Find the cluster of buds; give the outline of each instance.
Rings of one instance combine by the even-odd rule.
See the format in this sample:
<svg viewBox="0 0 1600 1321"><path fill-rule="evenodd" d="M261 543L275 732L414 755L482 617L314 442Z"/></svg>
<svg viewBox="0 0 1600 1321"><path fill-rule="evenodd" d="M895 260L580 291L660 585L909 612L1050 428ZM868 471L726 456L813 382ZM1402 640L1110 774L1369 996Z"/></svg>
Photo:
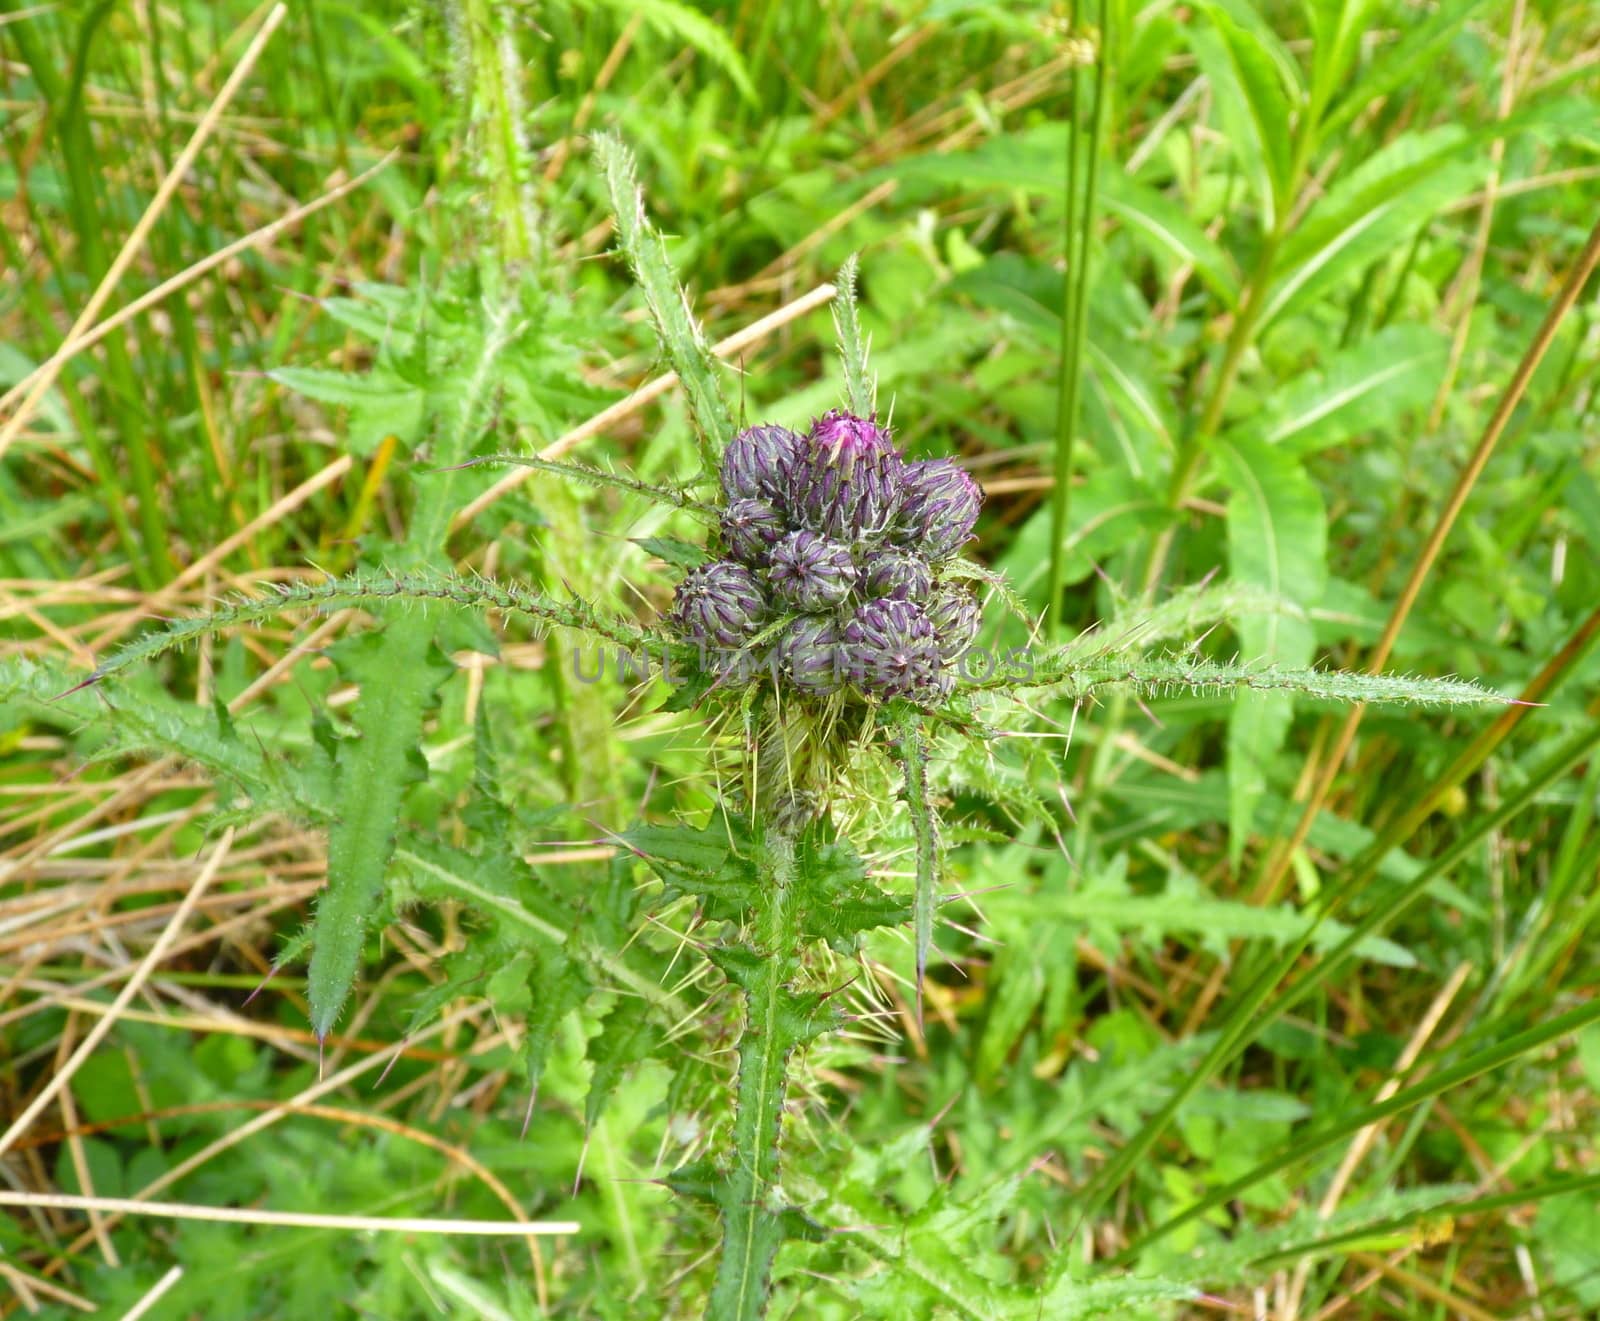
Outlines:
<svg viewBox="0 0 1600 1321"><path fill-rule="evenodd" d="M720 519L724 556L691 571L677 589L670 620L683 638L698 647L712 673L770 673L779 685L805 695L846 694L873 701L899 697L930 705L942 701L954 687L953 663L972 645L979 627L979 604L968 586L943 574L972 533L982 496L971 477L947 460L907 462L875 420L835 411L818 419L804 436L778 426L754 426L735 437L724 453L719 477L726 500Z"/></svg>

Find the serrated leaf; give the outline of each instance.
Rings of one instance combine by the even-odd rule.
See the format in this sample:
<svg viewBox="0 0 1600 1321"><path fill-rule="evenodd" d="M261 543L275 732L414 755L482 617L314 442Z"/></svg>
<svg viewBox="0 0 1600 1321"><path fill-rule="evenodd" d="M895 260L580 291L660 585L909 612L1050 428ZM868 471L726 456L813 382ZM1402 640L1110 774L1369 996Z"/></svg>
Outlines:
<svg viewBox="0 0 1600 1321"><path fill-rule="evenodd" d="M802 941L822 940L845 954L854 949L857 936L868 930L901 924L910 914L910 908L904 901L886 893L867 877L862 859L848 844L839 841L823 842L803 841L796 853L796 922Z"/></svg>
<svg viewBox="0 0 1600 1321"><path fill-rule="evenodd" d="M937 815L931 798L926 771L928 752L919 714L907 705L900 713L894 727L896 754L903 777L901 792L912 827L914 843L915 892L913 915L917 1005L920 1016L923 984L929 952L932 946L940 850Z"/></svg>
<svg viewBox="0 0 1600 1321"><path fill-rule="evenodd" d="M741 921L752 911L759 898L757 869L749 856L739 854L734 846L742 840L748 847L748 835L732 816L715 818L707 827L640 825L620 836L626 845L640 854L673 893L690 893L699 900L707 917L713 920Z"/></svg>
<svg viewBox="0 0 1600 1321"><path fill-rule="evenodd" d="M524 1021L525 1037L522 1054L531 1096L536 1097L562 1021L583 1004L594 988L577 963L561 951L551 951L538 957L528 975L528 986L531 1004Z"/></svg>
<svg viewBox="0 0 1600 1321"><path fill-rule="evenodd" d="M407 787L427 774L420 753L423 720L454 667L434 646L432 619L421 613L391 621L387 629L345 638L333 651L343 677L362 686L351 717L359 737L340 742L334 823L329 831L328 880L316 903L314 947L307 980L313 1030L320 1039L332 1029L359 971L368 925L383 896L385 875L396 843L396 831Z"/></svg>
<svg viewBox="0 0 1600 1321"><path fill-rule="evenodd" d="M649 1017L649 1008L642 1000L622 996L602 1021L599 1033L590 1040L589 1055L593 1070L585 1102L585 1127L591 1129L600 1117L605 1105L628 1069L650 1057L660 1040L661 1030Z"/></svg>
<svg viewBox="0 0 1600 1321"><path fill-rule="evenodd" d="M734 433L734 423L716 374L716 365L674 273L661 237L647 217L631 154L617 139L603 133L594 139L594 152L605 182L621 249L641 289L662 346L683 386L699 439L703 466L708 473L715 471L722 448Z"/></svg>

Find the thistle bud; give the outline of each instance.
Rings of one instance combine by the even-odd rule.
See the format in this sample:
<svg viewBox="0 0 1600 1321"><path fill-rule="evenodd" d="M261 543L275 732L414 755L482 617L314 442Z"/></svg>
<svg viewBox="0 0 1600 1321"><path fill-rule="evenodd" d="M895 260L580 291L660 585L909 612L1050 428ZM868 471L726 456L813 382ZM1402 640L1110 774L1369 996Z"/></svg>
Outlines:
<svg viewBox="0 0 1600 1321"><path fill-rule="evenodd" d="M781 514L767 500L756 498L739 498L731 501L724 510L721 519L721 532L724 545L732 556L749 565L764 564L771 548L788 530Z"/></svg>
<svg viewBox="0 0 1600 1321"><path fill-rule="evenodd" d="M842 628L842 647L845 675L862 694L879 698L906 697L926 701L940 697L940 662L932 625L922 608L915 603L893 599L873 599L862 605Z"/></svg>
<svg viewBox="0 0 1600 1321"><path fill-rule="evenodd" d="M981 608L975 595L968 587L954 584L943 584L928 597L924 608L934 631L940 659L947 663L953 662L966 652L975 640L981 624Z"/></svg>
<svg viewBox="0 0 1600 1321"><path fill-rule="evenodd" d="M860 562L860 581L863 592L868 596L918 601L926 597L932 588L931 569L923 558L909 551L886 547L869 552Z"/></svg>
<svg viewBox="0 0 1600 1321"><path fill-rule="evenodd" d="M778 671L796 687L806 692L829 693L837 691L843 684L843 662L839 647L839 632L833 620L827 616L803 615L792 621L780 635L774 654Z"/></svg>
<svg viewBox="0 0 1600 1321"><path fill-rule="evenodd" d="M773 547L769 559L769 584L779 599L794 609L807 612L825 610L844 601L856 582L857 572L848 548L838 542L809 531L801 530L787 534Z"/></svg>
<svg viewBox="0 0 1600 1321"><path fill-rule="evenodd" d="M970 537L982 503L982 492L968 474L949 461L940 459L906 464L901 481L901 502L896 523L896 540L905 546L914 547L931 560L938 561L955 553Z"/></svg>
<svg viewBox="0 0 1600 1321"><path fill-rule="evenodd" d="M757 498L780 502L787 487L789 467L804 444L800 436L781 426L765 425L750 428L736 435L724 450L720 468L721 484L728 499Z"/></svg>
<svg viewBox="0 0 1600 1321"><path fill-rule="evenodd" d="M685 639L705 650L740 648L759 632L768 615L768 603L755 576L742 564L721 559L692 569L678 586L670 613L671 623Z"/></svg>
<svg viewBox="0 0 1600 1321"><path fill-rule="evenodd" d="M881 535L889 526L898 506L900 480L903 464L884 431L870 420L835 411L818 420L805 438L789 471L789 497L791 513L805 526L849 544Z"/></svg>

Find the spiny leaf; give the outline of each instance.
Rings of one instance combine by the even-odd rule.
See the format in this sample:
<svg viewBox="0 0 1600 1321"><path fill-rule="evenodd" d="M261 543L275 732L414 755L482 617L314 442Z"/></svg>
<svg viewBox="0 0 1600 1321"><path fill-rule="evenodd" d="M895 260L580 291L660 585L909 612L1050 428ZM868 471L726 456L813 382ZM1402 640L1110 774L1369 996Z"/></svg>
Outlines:
<svg viewBox="0 0 1600 1321"><path fill-rule="evenodd" d="M394 621L385 632L367 632L343 640L333 651L343 677L362 686L352 716L360 737L340 744L334 821L329 833L327 885L316 900L313 953L307 977L312 1028L320 1040L331 1030L358 974L369 922L383 896L385 875L395 843L395 828L409 783L424 778L427 771L419 752L423 721L454 666L434 647L432 622L426 614Z"/></svg>
<svg viewBox="0 0 1600 1321"><path fill-rule="evenodd" d="M254 624L296 609L328 610L340 607L435 602L476 609L490 608L533 618L545 624L591 633L630 648L668 645L621 619L604 616L582 601L556 601L533 589L477 576L465 576L423 569L415 572L386 574L369 571L316 583L266 584L270 594L258 597L234 596L204 615L175 621L124 646L75 687L87 687L136 664L146 662L203 635L236 626Z"/></svg>
<svg viewBox="0 0 1600 1321"><path fill-rule="evenodd" d="M1293 692L1310 698L1343 702L1437 705L1509 704L1514 701L1465 680L1316 670L1281 670L1271 666L1215 661L1181 654L1111 663L1076 664L1073 658L1046 657L1035 663L1033 677L1021 680L998 680L976 687L1020 691L1047 689L1059 698L1077 699L1103 688L1125 685L1150 695L1214 691L1240 688L1263 692Z"/></svg>
<svg viewBox="0 0 1600 1321"><path fill-rule="evenodd" d="M602 1022L600 1031L589 1043L589 1055L593 1068L590 1085L585 1102L585 1127L592 1129L627 1069L650 1056L660 1042L661 1030L649 1017L649 1008L644 1002L630 997L621 997Z"/></svg>
<svg viewBox="0 0 1600 1321"><path fill-rule="evenodd" d="M620 247L645 298L664 351L683 385L698 434L703 464L708 473L716 471L721 449L734 434L734 422L716 376L714 364L702 332L673 273L663 241L647 217L631 154L617 138L602 133L595 138L594 153L605 180Z"/></svg>
<svg viewBox="0 0 1600 1321"><path fill-rule="evenodd" d="M853 848L843 841L823 841L808 837L799 842L796 861L796 920L802 942L821 940L846 953L854 949L857 938L862 932L903 922L910 912L904 901L888 894L868 879L863 861Z"/></svg>
<svg viewBox="0 0 1600 1321"><path fill-rule="evenodd" d="M915 841L915 863L914 936L916 967L916 995L919 1020L921 1015L923 982L932 941L939 852L938 822L930 795L926 771L928 753L919 716L908 704L899 714L895 729L896 754L904 777L902 796L907 805Z"/></svg>
<svg viewBox="0 0 1600 1321"><path fill-rule="evenodd" d="M725 821L716 817L707 827L697 828L681 825L640 825L620 836L625 845L637 851L668 887L669 893L688 893L697 897L710 920L743 921L753 910L760 897L755 863L735 850L738 839L744 839L748 850L749 835L741 822L736 828L731 816Z"/></svg>
<svg viewBox="0 0 1600 1321"><path fill-rule="evenodd" d="M755 844L760 903L751 934L756 944L726 947L714 953L715 961L745 993L746 1019L738 1044L739 1065L731 1164L715 1193L724 1228L721 1258L707 1313L715 1321L755 1321L765 1310L772 1259L795 1223L777 1201L780 1126L790 1057L800 1043L815 1036L825 1025L816 994L798 995L788 985L798 970L798 939L793 902L799 885L793 843L786 837L770 833Z"/></svg>
<svg viewBox="0 0 1600 1321"><path fill-rule="evenodd" d="M846 401L850 412L862 418L874 413L876 390L867 365L867 351L860 327L857 302L858 259L853 254L839 270L835 283L839 291L833 309L838 348L843 365Z"/></svg>

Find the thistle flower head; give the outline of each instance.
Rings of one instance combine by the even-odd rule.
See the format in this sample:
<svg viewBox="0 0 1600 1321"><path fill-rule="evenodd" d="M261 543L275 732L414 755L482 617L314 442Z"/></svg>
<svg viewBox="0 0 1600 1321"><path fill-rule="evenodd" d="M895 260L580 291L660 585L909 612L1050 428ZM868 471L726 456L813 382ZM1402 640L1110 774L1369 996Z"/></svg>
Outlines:
<svg viewBox="0 0 1600 1321"><path fill-rule="evenodd" d="M848 465L861 458L898 456L887 430L877 425L875 417L862 418L840 410L831 410L814 421L807 438L811 450L826 452L831 460Z"/></svg>
<svg viewBox="0 0 1600 1321"><path fill-rule="evenodd" d="M978 600L970 588L959 584L945 583L934 589L927 597L924 608L934 630L940 659L947 664L956 660L969 649L976 638L981 624L981 610Z"/></svg>
<svg viewBox="0 0 1600 1321"><path fill-rule="evenodd" d="M767 620L769 606L761 585L752 571L744 565L728 560L718 560L699 566L691 571L678 586L670 616L671 623L684 639L705 650L740 648L758 633Z"/></svg>
<svg viewBox="0 0 1600 1321"><path fill-rule="evenodd" d="M966 585L941 581L939 568L970 535L982 498L975 483L947 460L906 464L875 419L834 410L817 419L804 437L777 426L755 426L740 433L726 449L719 474L727 498L719 518L726 558L694 570L681 583L670 616L680 635L701 647L706 669L734 687L763 684L828 703L790 709L783 721L820 729L861 728L862 704L900 697L931 706L949 696L955 685L954 663L972 646L979 626L978 602ZM784 761L791 769L798 751L790 747Z"/></svg>
<svg viewBox="0 0 1600 1321"><path fill-rule="evenodd" d="M789 467L803 446L802 438L786 428L774 425L750 427L736 435L725 449L721 459L720 480L727 499L754 498L781 501L787 488Z"/></svg>
<svg viewBox="0 0 1600 1321"><path fill-rule="evenodd" d="M856 584L857 571L848 547L827 537L802 529L785 535L773 548L768 563L768 580L775 597L794 609L807 612L824 610L842 603Z"/></svg>
<svg viewBox="0 0 1600 1321"><path fill-rule="evenodd" d="M833 618L827 615L802 615L795 618L782 632L774 649L774 657L778 671L797 688L807 693L824 694L838 691L843 683L843 656L840 650L839 630Z"/></svg>
<svg viewBox="0 0 1600 1321"><path fill-rule="evenodd" d="M865 696L880 698L905 697L927 701L941 694L940 661L933 625L919 603L894 599L873 599L860 606L842 628L844 670L851 683Z"/></svg>
<svg viewBox="0 0 1600 1321"><path fill-rule="evenodd" d="M724 545L732 556L748 565L757 566L764 563L773 545L783 537L789 528L782 515L768 500L752 497L741 497L730 501L722 513L720 527Z"/></svg>
<svg viewBox="0 0 1600 1321"><path fill-rule="evenodd" d="M932 571L926 560L911 551L888 547L868 551L859 561L861 590L866 596L916 600L924 599L932 588Z"/></svg>
<svg viewBox="0 0 1600 1321"><path fill-rule="evenodd" d="M906 464L900 482L901 499L897 515L894 540L905 546L915 548L934 561L950 557L970 538L982 503L982 492L968 474L948 460L939 459Z"/></svg>
<svg viewBox="0 0 1600 1321"><path fill-rule="evenodd" d="M872 421L835 411L818 420L802 442L788 473L788 498L792 514L801 525L849 544L880 537L888 528L898 507L903 463L883 430Z"/></svg>

